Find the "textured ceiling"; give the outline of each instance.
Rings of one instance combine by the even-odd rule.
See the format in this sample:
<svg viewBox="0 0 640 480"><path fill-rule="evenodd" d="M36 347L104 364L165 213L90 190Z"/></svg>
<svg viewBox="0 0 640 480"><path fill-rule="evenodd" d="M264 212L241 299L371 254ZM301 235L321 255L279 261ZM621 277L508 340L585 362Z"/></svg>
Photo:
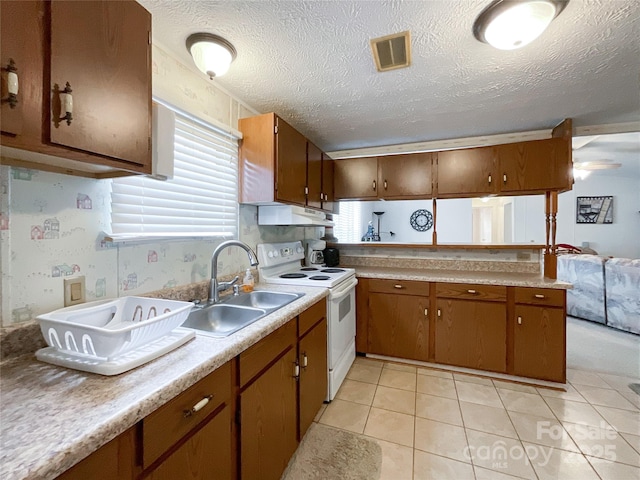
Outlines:
<svg viewBox="0 0 640 480"><path fill-rule="evenodd" d="M474 19L491 0L357 1L250 1L139 0L153 15L154 41L188 64L192 63L184 43L190 33L204 31L219 34L233 43L239 53L228 74L214 81L260 112L274 111L326 151L551 128L565 118L574 119L574 127L640 121L640 2L633 0L572 0L541 37L521 50L500 51L477 41L471 32ZM369 39L405 30L411 30L412 65L408 68L381 73L376 72L369 45Z"/></svg>

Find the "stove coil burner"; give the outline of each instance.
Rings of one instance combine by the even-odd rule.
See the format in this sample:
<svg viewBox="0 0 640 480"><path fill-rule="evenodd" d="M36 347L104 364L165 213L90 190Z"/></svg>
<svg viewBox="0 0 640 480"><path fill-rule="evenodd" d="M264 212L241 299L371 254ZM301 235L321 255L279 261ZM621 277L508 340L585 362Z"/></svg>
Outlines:
<svg viewBox="0 0 640 480"><path fill-rule="evenodd" d="M317 275L309 277L310 280L313 280L320 281L328 280L332 277L325 275Z"/></svg>
<svg viewBox="0 0 640 480"><path fill-rule="evenodd" d="M318 269L319 268L311 267L306 267L299 269L302 271L317 271Z"/></svg>
<svg viewBox="0 0 640 480"><path fill-rule="evenodd" d="M280 275L280 278L287 279L291 279L304 278L308 276L302 273L286 273L288 274L284 274Z"/></svg>
<svg viewBox="0 0 640 480"><path fill-rule="evenodd" d="M322 273L340 273L345 271L344 269L334 268L329 268L321 270Z"/></svg>

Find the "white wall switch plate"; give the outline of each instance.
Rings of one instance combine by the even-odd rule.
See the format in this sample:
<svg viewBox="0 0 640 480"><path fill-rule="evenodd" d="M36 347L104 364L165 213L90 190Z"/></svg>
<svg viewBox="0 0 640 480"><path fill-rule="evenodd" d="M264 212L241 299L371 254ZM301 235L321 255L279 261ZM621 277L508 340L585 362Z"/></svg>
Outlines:
<svg viewBox="0 0 640 480"><path fill-rule="evenodd" d="M86 301L85 290L85 276L78 276L71 278L64 278L64 307L83 303Z"/></svg>

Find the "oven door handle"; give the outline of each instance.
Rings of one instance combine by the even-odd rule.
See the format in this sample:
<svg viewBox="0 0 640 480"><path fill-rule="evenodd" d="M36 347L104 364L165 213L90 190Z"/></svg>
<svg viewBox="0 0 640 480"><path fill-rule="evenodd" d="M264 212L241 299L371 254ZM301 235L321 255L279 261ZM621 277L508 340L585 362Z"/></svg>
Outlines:
<svg viewBox="0 0 640 480"><path fill-rule="evenodd" d="M354 276L353 278L340 284L336 287L334 289L330 289L329 299L332 301L340 300L344 297L350 293L351 289L355 287L358 283L358 279Z"/></svg>

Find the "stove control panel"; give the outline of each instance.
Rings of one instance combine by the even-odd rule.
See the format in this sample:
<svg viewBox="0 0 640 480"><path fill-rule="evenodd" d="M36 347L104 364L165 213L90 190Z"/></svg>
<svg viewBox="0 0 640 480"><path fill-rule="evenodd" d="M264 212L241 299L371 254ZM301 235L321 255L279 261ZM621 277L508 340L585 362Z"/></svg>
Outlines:
<svg viewBox="0 0 640 480"><path fill-rule="evenodd" d="M304 249L300 240L295 242L289 242L269 244L258 244L257 249L258 259L261 266L266 267L280 265L286 263L298 261L304 258Z"/></svg>

